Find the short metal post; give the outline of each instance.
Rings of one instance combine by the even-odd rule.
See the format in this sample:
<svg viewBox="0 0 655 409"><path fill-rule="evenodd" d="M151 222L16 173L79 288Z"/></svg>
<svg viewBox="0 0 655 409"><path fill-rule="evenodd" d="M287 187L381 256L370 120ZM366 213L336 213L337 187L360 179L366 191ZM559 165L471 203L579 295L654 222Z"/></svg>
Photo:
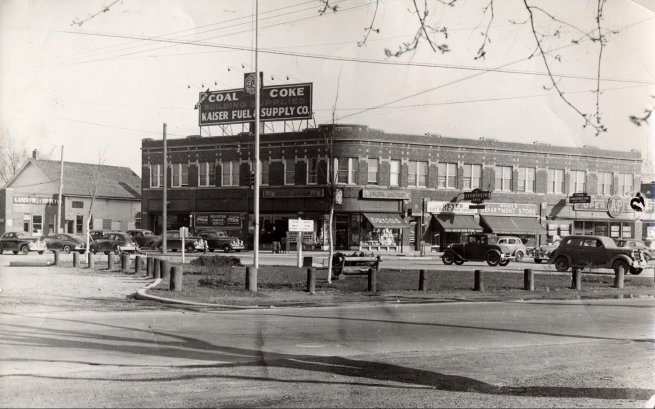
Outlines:
<svg viewBox="0 0 655 409"><path fill-rule="evenodd" d="M153 277L155 279L159 279L161 278L160 263L161 265L160 260L159 258L155 258L153 261L154 268Z"/></svg>
<svg viewBox="0 0 655 409"><path fill-rule="evenodd" d="M377 292L377 270L371 267L368 271L368 291L371 292Z"/></svg>
<svg viewBox="0 0 655 409"><path fill-rule="evenodd" d="M153 257L147 257L146 260L146 277L154 277L154 270L153 261Z"/></svg>
<svg viewBox="0 0 655 409"><path fill-rule="evenodd" d="M625 270L624 266L620 266L615 273L614 283L613 287L615 288L619 288L620 289L624 287L624 280Z"/></svg>
<svg viewBox="0 0 655 409"><path fill-rule="evenodd" d="M581 269L576 267L572 267L572 286L571 288L576 290L580 290L582 289L581 278Z"/></svg>
<svg viewBox="0 0 655 409"><path fill-rule="evenodd" d="M534 275L532 269L524 269L524 289L530 291L534 291Z"/></svg>
<svg viewBox="0 0 655 409"><path fill-rule="evenodd" d="M248 285L247 290L254 293L257 292L257 268L253 266L251 266L246 270L247 272L247 279Z"/></svg>
<svg viewBox="0 0 655 409"><path fill-rule="evenodd" d="M134 266L135 274L137 274L140 272L142 265L142 257L139 255L138 254L135 258L135 264Z"/></svg>
<svg viewBox="0 0 655 409"><path fill-rule="evenodd" d="M307 291L312 294L315 294L315 287L316 281L314 271L311 267L307 269Z"/></svg>
<svg viewBox="0 0 655 409"><path fill-rule="evenodd" d="M114 259L112 254L111 253L107 255L108 259L108 267L107 269L111 271L112 270L114 269Z"/></svg>
<svg viewBox="0 0 655 409"><path fill-rule="evenodd" d="M426 281L427 281L426 277L426 273L424 269L420 269L419 272L419 291L426 291Z"/></svg>
<svg viewBox="0 0 655 409"><path fill-rule="evenodd" d="M88 252L87 257L88 268L95 268L95 260L94 255L92 252Z"/></svg>
<svg viewBox="0 0 655 409"><path fill-rule="evenodd" d="M129 273L130 265L130 261L129 254L125 253L123 254L121 254L121 271L124 273Z"/></svg>
<svg viewBox="0 0 655 409"><path fill-rule="evenodd" d="M170 291L181 291L183 283L183 272L182 268L174 267L170 267L170 278L169 287Z"/></svg>
<svg viewBox="0 0 655 409"><path fill-rule="evenodd" d="M55 250L53 250L54 260L53 264L54 266L58 266L59 264L59 251Z"/></svg>
<svg viewBox="0 0 655 409"><path fill-rule="evenodd" d="M170 263L169 261L165 259L161 259L160 264L160 270L162 280L166 280L170 279Z"/></svg>
<svg viewBox="0 0 655 409"><path fill-rule="evenodd" d="M474 275L474 291L484 291L483 275L481 270L475 270Z"/></svg>
<svg viewBox="0 0 655 409"><path fill-rule="evenodd" d="M73 252L73 267L75 268L79 268L80 263L79 258L79 253L77 252Z"/></svg>

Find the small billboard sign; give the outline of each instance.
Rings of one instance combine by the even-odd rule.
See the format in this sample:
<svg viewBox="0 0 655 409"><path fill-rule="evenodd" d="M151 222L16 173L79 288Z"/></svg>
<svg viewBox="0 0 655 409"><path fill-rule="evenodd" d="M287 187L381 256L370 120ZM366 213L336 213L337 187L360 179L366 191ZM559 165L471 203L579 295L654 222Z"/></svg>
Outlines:
<svg viewBox="0 0 655 409"><path fill-rule="evenodd" d="M478 189L474 189L470 192L464 192L464 200L469 200L473 203L481 203L485 200L490 200L491 198L491 192L489 191L485 191Z"/></svg>
<svg viewBox="0 0 655 409"><path fill-rule="evenodd" d="M314 232L314 220L304 220L299 218L297 219L288 219L288 230L291 232Z"/></svg>

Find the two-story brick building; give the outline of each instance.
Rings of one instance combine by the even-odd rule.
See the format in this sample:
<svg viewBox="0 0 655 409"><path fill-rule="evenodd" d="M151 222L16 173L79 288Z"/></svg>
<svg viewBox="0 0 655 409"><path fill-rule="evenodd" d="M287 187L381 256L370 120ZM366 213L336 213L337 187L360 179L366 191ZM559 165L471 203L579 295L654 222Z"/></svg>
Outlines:
<svg viewBox="0 0 655 409"><path fill-rule="evenodd" d="M444 246L459 239L467 232L482 231L519 235L529 244L536 244L550 236L577 233L642 238L642 226L629 205L630 198L640 187L641 154L637 152L611 151L588 147L571 148L538 144L510 143L487 139L466 139L424 135L389 134L360 125L323 125L305 131L265 134L260 137L261 182L260 205L260 238L264 248L285 236L289 218L301 218L315 220L314 242L324 245L328 214L333 195L337 200L334 219L336 245L338 249L382 248L392 251L414 249L420 240ZM164 168L167 172L167 228L219 226L247 240L252 234L253 194L250 185L251 160L253 156L253 134L243 133L238 135L214 137L190 136L186 138L168 140L167 165L163 166L163 142L145 138L142 143L142 172L144 184L142 197L143 225L160 232L162 224L162 185ZM492 192L483 209L471 209L462 194L475 189ZM591 204L569 204L568 196L584 192L591 196ZM193 226L198 215L204 215L201 226Z"/></svg>

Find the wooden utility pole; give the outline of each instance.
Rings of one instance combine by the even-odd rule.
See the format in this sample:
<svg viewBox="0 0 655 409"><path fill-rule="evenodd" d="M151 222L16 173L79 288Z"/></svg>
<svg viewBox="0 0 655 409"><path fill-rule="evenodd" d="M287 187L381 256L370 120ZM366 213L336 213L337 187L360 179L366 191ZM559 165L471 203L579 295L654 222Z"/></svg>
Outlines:
<svg viewBox="0 0 655 409"><path fill-rule="evenodd" d="M167 230L167 167L167 151L166 130L167 126L165 122L163 125L163 163L162 167L163 175L163 180L162 211L163 209L162 218L162 254L166 254L167 250L167 240L166 236Z"/></svg>
<svg viewBox="0 0 655 409"><path fill-rule="evenodd" d="M64 148L62 144L61 148L60 171L59 185L57 214L56 229L55 233L61 233L61 229L62 221L61 223L62 207L62 201L63 183L64 163L63 158L64 152Z"/></svg>

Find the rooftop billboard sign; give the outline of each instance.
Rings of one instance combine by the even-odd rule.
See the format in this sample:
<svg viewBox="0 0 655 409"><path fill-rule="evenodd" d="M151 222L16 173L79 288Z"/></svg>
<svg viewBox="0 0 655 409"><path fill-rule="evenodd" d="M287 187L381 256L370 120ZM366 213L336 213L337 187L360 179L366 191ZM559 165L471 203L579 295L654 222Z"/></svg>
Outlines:
<svg viewBox="0 0 655 409"><path fill-rule="evenodd" d="M255 121L255 96L248 93L244 87L239 89L201 92L199 96L199 125L204 126L251 122ZM260 103L260 121L273 121L311 119L312 115L312 83L302 83L298 84L290 84L266 86L261 88Z"/></svg>

